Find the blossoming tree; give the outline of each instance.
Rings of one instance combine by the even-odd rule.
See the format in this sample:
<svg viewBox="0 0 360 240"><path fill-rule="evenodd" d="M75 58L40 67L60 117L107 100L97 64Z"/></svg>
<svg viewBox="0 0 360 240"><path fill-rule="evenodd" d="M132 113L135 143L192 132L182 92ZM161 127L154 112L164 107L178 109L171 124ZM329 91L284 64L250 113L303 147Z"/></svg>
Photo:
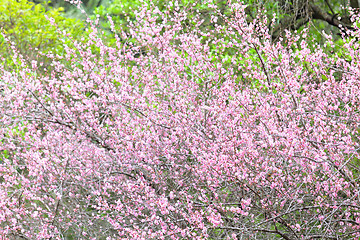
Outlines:
<svg viewBox="0 0 360 240"><path fill-rule="evenodd" d="M26 56L17 55L13 45L14 61L18 67L12 71L1 70L0 120L0 234L10 239L277 239L353 239L360 236L359 156L360 92L359 43L355 41L358 31L353 31L354 38L343 45L343 57L326 55L323 46L308 46L306 29L301 37L288 33L286 39L273 43L267 29L267 21L260 18L247 23L242 4L231 4L232 14L227 16L220 15L212 18L214 28L206 33L200 30L201 21L193 18L191 31L184 30L189 23L185 10L169 3L168 10L162 12L150 4L137 13L137 23L131 26L130 35L123 32L116 33L117 47L109 47L99 38L100 32L94 27L89 33L89 41L85 44L74 41L72 46L64 44L64 54L47 54L53 65L45 70L38 62L27 63ZM325 47L330 47L333 41L330 37ZM137 54L141 49L146 49L146 54ZM224 25L216 25L219 17ZM216 5L208 4L217 12Z"/></svg>

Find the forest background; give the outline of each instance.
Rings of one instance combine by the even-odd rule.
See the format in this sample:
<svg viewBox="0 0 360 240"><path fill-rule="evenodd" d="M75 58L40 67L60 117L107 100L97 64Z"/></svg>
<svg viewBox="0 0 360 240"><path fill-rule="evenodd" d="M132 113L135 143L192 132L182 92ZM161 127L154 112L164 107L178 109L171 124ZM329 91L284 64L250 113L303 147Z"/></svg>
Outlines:
<svg viewBox="0 0 360 240"><path fill-rule="evenodd" d="M92 0L83 2L8 0L0 0L0 52L1 56L0 103L0 235L7 239L330 239L360 239L359 136L360 132L359 29L359 1L307 0L288 0L200 1L194 0L170 1L156 0L152 1Z"/></svg>

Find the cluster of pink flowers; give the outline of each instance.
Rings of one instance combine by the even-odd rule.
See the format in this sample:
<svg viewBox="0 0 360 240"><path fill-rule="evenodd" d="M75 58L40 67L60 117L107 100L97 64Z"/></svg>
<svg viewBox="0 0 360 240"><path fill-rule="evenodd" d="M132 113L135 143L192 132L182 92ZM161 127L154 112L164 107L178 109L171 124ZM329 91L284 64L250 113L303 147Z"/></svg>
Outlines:
<svg viewBox="0 0 360 240"><path fill-rule="evenodd" d="M203 33L200 21L189 30L186 11L179 7L177 11L161 12L150 5L138 12L138 20L131 28L131 33L118 32L117 48L109 47L98 37L101 33L93 27L89 42L64 47L64 55L50 55L54 63L45 70L36 61L28 64L25 56L13 58L20 68L10 72L1 67L0 135L0 234L8 238L45 239L63 239L70 236L79 239L226 239L350 239L360 236L359 156L360 150L360 92L359 43L350 39L343 50L351 60L326 54L321 46L307 46L305 29L302 37L288 33L287 38L273 44L264 21L246 22L243 5L232 5L233 14L228 16L218 15L212 19L215 28ZM147 53L134 58L141 49L147 49ZM216 25L220 18L224 25Z"/></svg>

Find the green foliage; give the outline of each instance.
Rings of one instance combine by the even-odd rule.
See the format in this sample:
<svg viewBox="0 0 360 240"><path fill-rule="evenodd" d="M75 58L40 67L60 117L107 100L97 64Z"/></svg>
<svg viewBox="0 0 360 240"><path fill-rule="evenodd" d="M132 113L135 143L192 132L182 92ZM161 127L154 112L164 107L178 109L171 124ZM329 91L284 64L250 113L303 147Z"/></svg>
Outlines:
<svg viewBox="0 0 360 240"><path fill-rule="evenodd" d="M13 42L17 50L30 61L35 60L42 62L45 66L49 63L46 56L39 56L38 51L45 53L60 54L63 52L63 41L68 42L78 39L84 36L83 32L84 24L78 20L74 19L66 18L61 15L63 10L62 8L46 10L44 6L40 4L35 4L26 0L3 0L0 6L0 23L1 33L8 37L11 42ZM2 60L8 67L12 67L13 65L11 58L13 55L9 42L6 42L3 35L0 40L0 49ZM63 31L67 32L72 39L66 37L61 35ZM55 26L47 19L54 19L56 26Z"/></svg>
<svg viewBox="0 0 360 240"><path fill-rule="evenodd" d="M95 9L94 13L102 18L101 19L101 26L106 29L110 29L110 25L107 20L107 15L110 15L115 24L116 28L116 30L123 29L129 30L128 25L129 21L135 21L135 15L134 10L138 9L142 4L139 0L131 0L127 1L123 0L116 0L111 3L111 4L99 6L99 7Z"/></svg>
<svg viewBox="0 0 360 240"><path fill-rule="evenodd" d="M176 10L186 9L187 13L187 20L185 24L189 30L198 23L198 17L205 21L201 25L204 31L214 27L210 22L211 16L218 14L212 10L209 6L210 3L204 3L203 1L195 0L180 0L178 6L173 5L169 5L167 1L163 0L156 0L152 1L146 0L141 1L142 0L115 0L109 4L102 5L95 9L94 14L100 16L101 27L110 30L110 25L107 20L107 15L110 15L115 24L115 30L119 31L120 29L126 32L129 30L130 23L136 21L136 12L140 7L154 5L161 11L169 10L170 13ZM214 0L213 3L217 5L220 12L223 13L229 13L225 0Z"/></svg>

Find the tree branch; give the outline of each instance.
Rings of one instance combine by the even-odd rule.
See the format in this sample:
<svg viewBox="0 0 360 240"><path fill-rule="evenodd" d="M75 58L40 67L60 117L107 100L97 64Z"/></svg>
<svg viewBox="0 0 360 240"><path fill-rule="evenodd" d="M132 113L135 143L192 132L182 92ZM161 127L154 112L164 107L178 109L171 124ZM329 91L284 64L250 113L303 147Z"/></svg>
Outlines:
<svg viewBox="0 0 360 240"><path fill-rule="evenodd" d="M347 23L337 18L337 15L331 15L328 13L324 11L318 6L312 3L310 3L310 8L312 12L311 16L314 19L325 21L329 24L338 28L345 33L346 30L354 30L354 28L350 25L352 24L347 24Z"/></svg>
<svg viewBox="0 0 360 240"><path fill-rule="evenodd" d="M293 11L292 15L284 17L277 26L272 29L272 40L275 41L279 38L286 29L291 30L297 30L301 27L308 23L310 19L314 19L324 21L333 26L337 27L342 32L346 35L348 35L348 30L353 31L354 29L350 20L350 16L342 16L335 14L327 0L326 3L330 10L332 14L328 13L312 2L309 2L304 11ZM355 8L359 8L358 0L351 0L351 7Z"/></svg>

